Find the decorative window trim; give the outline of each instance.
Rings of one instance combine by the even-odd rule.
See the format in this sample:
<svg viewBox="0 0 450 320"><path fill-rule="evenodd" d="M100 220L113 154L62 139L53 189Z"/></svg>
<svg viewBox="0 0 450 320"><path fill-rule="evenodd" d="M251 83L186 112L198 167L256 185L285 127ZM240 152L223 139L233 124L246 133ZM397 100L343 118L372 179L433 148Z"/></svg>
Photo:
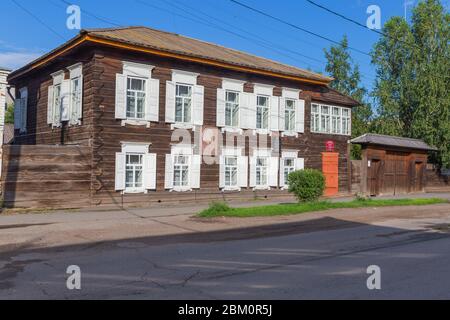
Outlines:
<svg viewBox="0 0 450 320"><path fill-rule="evenodd" d="M269 96L269 97L273 96L273 91L275 87L275 86L263 84L256 83L255 85L254 83L254 94L256 95L260 95Z"/></svg>
<svg viewBox="0 0 450 320"><path fill-rule="evenodd" d="M62 83L65 78L65 74L64 70L60 70L56 72L51 74L51 76L53 79L53 85L57 85L62 84Z"/></svg>
<svg viewBox="0 0 450 320"><path fill-rule="evenodd" d="M287 88L283 88L282 91L282 97L285 98L298 100L300 99L299 95L301 91L300 89Z"/></svg>
<svg viewBox="0 0 450 320"><path fill-rule="evenodd" d="M233 79L223 78L222 81L222 89L227 90L240 92L244 92L244 84L247 82L245 81Z"/></svg>
<svg viewBox="0 0 450 320"><path fill-rule="evenodd" d="M349 107L335 105L331 105L312 101L311 104L311 118L310 129L311 133L318 134L322 134L342 136L351 136L352 128L352 109ZM338 107L340 116L340 133L333 133L333 124L332 126L333 118L333 109ZM329 131L322 131L322 107L328 107L329 113L328 112L329 120ZM313 115L319 115L319 130L313 130L313 126L312 122L314 118ZM348 133L343 133L344 126L343 125L345 119L348 120ZM312 113L313 105L318 105L318 113ZM344 116L343 110L348 110L348 116Z"/></svg>
<svg viewBox="0 0 450 320"><path fill-rule="evenodd" d="M84 87L83 72L83 63L80 62L66 68L70 73L69 77L70 81L70 92L69 113L70 111L69 120L69 126L77 125L81 125L82 112L83 104L83 91ZM80 115L75 114L76 118L74 117L73 102L72 98L74 93L72 92L73 88L72 86L72 82L78 78L79 79L79 83L81 91L80 104L79 109Z"/></svg>
<svg viewBox="0 0 450 320"><path fill-rule="evenodd" d="M181 84L185 84L194 86L197 85L198 76L200 75L199 73L187 72L189 71L178 70L172 69L172 82L178 83Z"/></svg>
<svg viewBox="0 0 450 320"><path fill-rule="evenodd" d="M126 61L122 61L123 67L123 75L127 76L136 77L146 78L151 79L152 77L152 72L155 67L155 66L147 64L132 62Z"/></svg>

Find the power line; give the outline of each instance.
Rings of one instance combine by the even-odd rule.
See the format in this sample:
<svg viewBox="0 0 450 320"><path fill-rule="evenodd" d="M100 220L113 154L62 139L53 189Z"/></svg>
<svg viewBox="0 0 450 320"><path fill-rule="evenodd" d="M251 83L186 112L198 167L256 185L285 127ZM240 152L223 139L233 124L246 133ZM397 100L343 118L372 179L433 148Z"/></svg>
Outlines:
<svg viewBox="0 0 450 320"><path fill-rule="evenodd" d="M43 26L51 32L60 38L64 40L66 39L59 33L54 29L47 24L42 20L30 11L15 0L11 0L11 2L32 17Z"/></svg>
<svg viewBox="0 0 450 320"><path fill-rule="evenodd" d="M417 48L419 47L415 44L407 42L401 39L396 38L384 32L380 31L376 29L369 28L368 26L361 23L345 16L344 15L330 9L311 0L306 0L306 1L315 6L326 11L343 19L352 23L365 29L386 37L390 38L393 40L401 42L409 46L413 46Z"/></svg>
<svg viewBox="0 0 450 320"><path fill-rule="evenodd" d="M257 13L277 21L284 24L301 31L322 39L333 43L336 44L340 45L340 43L339 42L309 30L291 23L267 13L253 7L247 5L243 3L236 0L228 0L240 6ZM362 54L368 56L370 56L370 54L359 49L352 47L349 46L348 48L354 51Z"/></svg>

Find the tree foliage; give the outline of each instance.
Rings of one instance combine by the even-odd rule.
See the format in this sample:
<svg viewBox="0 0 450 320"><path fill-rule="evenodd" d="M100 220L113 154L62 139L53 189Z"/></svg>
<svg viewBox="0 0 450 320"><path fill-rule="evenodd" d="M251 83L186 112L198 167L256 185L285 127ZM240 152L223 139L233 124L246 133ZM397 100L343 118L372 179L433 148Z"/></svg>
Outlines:
<svg viewBox="0 0 450 320"><path fill-rule="evenodd" d="M360 85L361 80L361 76L358 65L354 63L349 52L347 37L345 35L339 45L333 46L328 50L325 50L325 54L327 61L325 69L328 74L335 79L329 85L334 89L357 100L361 105L353 108L352 113L352 137L356 137L368 132L372 113L371 107L367 100L367 89ZM352 158L360 158L360 146L352 146Z"/></svg>
<svg viewBox="0 0 450 320"><path fill-rule="evenodd" d="M386 134L403 136L422 139L429 144L438 147L439 151L433 160L446 167L450 167L450 97L449 93L450 83L450 54L449 50L450 32L450 16L438 0L426 0L420 2L413 10L411 25L399 17L393 17L384 26L384 34L375 45L372 54L372 61L377 70L377 78L373 93L377 106L377 116L373 125L376 132Z"/></svg>
<svg viewBox="0 0 450 320"><path fill-rule="evenodd" d="M7 107L5 114L5 124L14 124L14 106L13 104L9 104Z"/></svg>

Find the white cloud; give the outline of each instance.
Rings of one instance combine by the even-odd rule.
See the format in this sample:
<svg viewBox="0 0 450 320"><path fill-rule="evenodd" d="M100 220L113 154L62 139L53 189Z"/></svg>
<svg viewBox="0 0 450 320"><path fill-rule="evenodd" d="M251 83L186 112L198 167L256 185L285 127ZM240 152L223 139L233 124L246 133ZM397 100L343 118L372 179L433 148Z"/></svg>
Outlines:
<svg viewBox="0 0 450 320"><path fill-rule="evenodd" d="M30 52L0 52L0 66L10 69L14 70L19 68L34 60L40 56L42 55L42 53Z"/></svg>

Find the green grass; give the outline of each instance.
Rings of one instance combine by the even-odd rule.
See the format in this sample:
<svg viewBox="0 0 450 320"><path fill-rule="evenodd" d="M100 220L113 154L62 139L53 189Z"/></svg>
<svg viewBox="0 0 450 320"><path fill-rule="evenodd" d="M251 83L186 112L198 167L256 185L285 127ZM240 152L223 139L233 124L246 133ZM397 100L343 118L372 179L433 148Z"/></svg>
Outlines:
<svg viewBox="0 0 450 320"><path fill-rule="evenodd" d="M343 208L385 207L388 206L407 206L430 205L435 204L448 203L447 200L436 198L421 198L417 199L368 199L366 200L358 199L348 202L334 202L324 201L305 203L282 204L265 206L261 206L242 208L232 208L224 203L212 203L209 208L199 213L198 216L207 218L214 217L220 217L224 216L231 217L247 217L266 216L289 215L318 211Z"/></svg>

